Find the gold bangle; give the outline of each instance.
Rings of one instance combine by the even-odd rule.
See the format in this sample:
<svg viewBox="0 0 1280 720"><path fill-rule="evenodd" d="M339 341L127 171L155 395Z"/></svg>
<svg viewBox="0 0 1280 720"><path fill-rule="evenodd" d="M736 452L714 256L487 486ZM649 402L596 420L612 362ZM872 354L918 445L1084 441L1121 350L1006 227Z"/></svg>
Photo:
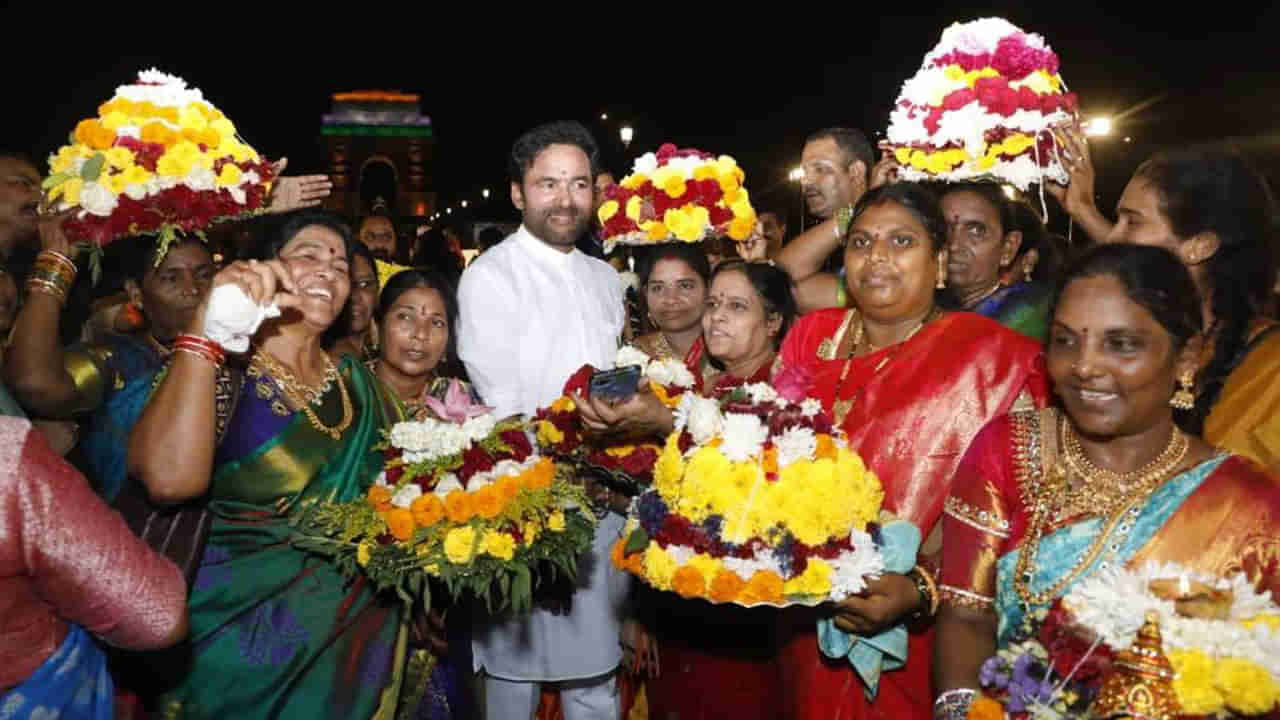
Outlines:
<svg viewBox="0 0 1280 720"><path fill-rule="evenodd" d="M38 278L28 278L26 282L26 289L29 294L33 292L49 295L53 297L61 304L65 305L67 298L67 293L65 289L52 282Z"/></svg>
<svg viewBox="0 0 1280 720"><path fill-rule="evenodd" d="M916 565L912 571L923 583L923 594L928 602L928 608L927 613L922 613L929 617L936 615L939 607L940 598L937 585L930 572L920 565Z"/></svg>
<svg viewBox="0 0 1280 720"><path fill-rule="evenodd" d="M50 249L43 249L38 254L36 258L37 265L43 261L51 262L57 265L68 268L72 273L76 273L77 269L73 259L58 251Z"/></svg>
<svg viewBox="0 0 1280 720"><path fill-rule="evenodd" d="M182 353L194 356L202 359L206 361L216 369L220 367L221 363L209 353L187 346L174 347L174 353Z"/></svg>

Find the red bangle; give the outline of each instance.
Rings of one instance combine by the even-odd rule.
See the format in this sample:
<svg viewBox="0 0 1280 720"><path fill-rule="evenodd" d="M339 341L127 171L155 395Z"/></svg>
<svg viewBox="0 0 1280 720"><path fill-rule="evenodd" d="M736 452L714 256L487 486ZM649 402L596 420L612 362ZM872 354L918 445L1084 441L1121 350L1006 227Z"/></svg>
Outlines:
<svg viewBox="0 0 1280 720"><path fill-rule="evenodd" d="M225 352L219 344L207 338L194 335L184 334L178 336L173 343L173 350L178 351L186 351L204 357L216 366L221 366L225 361Z"/></svg>

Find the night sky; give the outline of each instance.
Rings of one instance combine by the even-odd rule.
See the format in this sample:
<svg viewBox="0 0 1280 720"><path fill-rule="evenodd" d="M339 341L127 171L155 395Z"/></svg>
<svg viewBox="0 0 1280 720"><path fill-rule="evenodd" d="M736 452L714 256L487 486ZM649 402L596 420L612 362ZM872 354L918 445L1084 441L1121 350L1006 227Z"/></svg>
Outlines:
<svg viewBox="0 0 1280 720"><path fill-rule="evenodd" d="M681 4L598 4L591 9L546 5L528 25L493 4L485 17L445 19L444 8L400 16L391 4L349 3L327 18L317 4L283 24L268 24L255 12L206 3L173 3L143 12L131 4L100 7L104 14L27 17L12 9L0 11L9 32L3 42L6 142L43 158L138 70L152 66L185 78L234 121L245 139L268 157L289 156L291 174L325 169L318 129L332 92L375 87L422 94L421 110L435 121L436 187L442 207L469 197L474 218L514 217L504 179L508 146L521 131L544 120L580 118L594 130L614 171L627 171L631 158L666 141L735 156L747 171L747 185L757 202L799 210L799 192L785 181L787 169L797 164L805 135L819 127L846 124L881 133L898 90L951 22L996 14L1045 37L1061 59L1061 74L1087 114L1118 114L1152 99L1157 101L1121 120L1113 138L1094 143L1102 207L1109 212L1132 168L1161 146L1229 137L1256 157L1275 183L1280 174L1280 4L1197 4L1195 13L1125 3L1120 10L1072 2L950 6L909 16L873 16L871 4L841 14L818 4L778 3L750 12L744 4L675 18ZM625 155L617 131L624 122L635 127L635 139ZM132 13L151 18L175 17L169 25L125 20ZM495 191L488 203L479 202L482 186Z"/></svg>

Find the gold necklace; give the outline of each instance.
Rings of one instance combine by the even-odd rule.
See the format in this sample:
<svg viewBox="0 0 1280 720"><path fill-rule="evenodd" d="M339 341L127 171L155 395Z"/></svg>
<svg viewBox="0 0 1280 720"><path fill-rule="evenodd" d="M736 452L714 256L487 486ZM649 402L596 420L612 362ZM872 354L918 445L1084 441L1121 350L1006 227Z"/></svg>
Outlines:
<svg viewBox="0 0 1280 720"><path fill-rule="evenodd" d="M971 311L1001 288L1001 283L998 281L989 289L971 303L968 304L965 309Z"/></svg>
<svg viewBox="0 0 1280 720"><path fill-rule="evenodd" d="M270 376L294 405L305 414L311 425L318 431L337 441L351 424L354 414L351 400L341 375L327 354L323 355L326 371L324 379L318 386L310 387L304 385L276 359L268 352L259 347L252 358L252 362L258 364L264 373ZM319 406L335 381L340 394L342 409L342 418L337 425L331 427L323 424L313 409L312 405Z"/></svg>
<svg viewBox="0 0 1280 720"><path fill-rule="evenodd" d="M854 332L833 397L833 418L837 426L841 425L857 400L860 392L850 399L842 399L841 394L852 364L852 360L861 354L857 351L866 336L864 323L860 312L852 309L848 322L857 322ZM902 346L926 325L941 314L935 305L900 341L884 347ZM895 357L896 353L882 358L875 368L876 374L881 370ZM867 352L877 352L883 348L878 348L866 340Z"/></svg>
<svg viewBox="0 0 1280 720"><path fill-rule="evenodd" d="M1064 520L1079 514L1090 513L1104 517L1114 514L1127 497L1140 490L1152 476L1162 476L1182 462L1190 446L1189 438L1174 427L1164 450L1138 470L1125 473L1119 473L1099 467L1090 460L1081 445L1079 437L1064 420L1062 430L1064 457L1068 470L1079 482L1067 490L1059 507L1058 520Z"/></svg>
<svg viewBox="0 0 1280 720"><path fill-rule="evenodd" d="M1184 460L1190 445L1187 436L1175 428L1165 449L1157 458L1137 471L1121 474L1099 469L1085 457L1078 438L1065 415L1060 415L1058 429L1066 457L1078 453L1079 457L1068 460L1093 469L1104 476L1121 480L1129 488L1103 500L1071 488L1069 472L1060 465L1055 465L1033 492L1032 513L1024 543L1018 558L1013 582L1016 592L1027 607L1048 604L1097 561L1104 551L1118 552L1140 512L1140 505ZM1031 592L1030 584L1034 576L1034 566L1040 543L1054 516L1061 516L1069 496L1075 492L1090 498L1091 511L1107 519L1104 526L1095 539L1068 572L1050 587L1038 592ZM1088 488L1092 479L1085 476L1083 486Z"/></svg>

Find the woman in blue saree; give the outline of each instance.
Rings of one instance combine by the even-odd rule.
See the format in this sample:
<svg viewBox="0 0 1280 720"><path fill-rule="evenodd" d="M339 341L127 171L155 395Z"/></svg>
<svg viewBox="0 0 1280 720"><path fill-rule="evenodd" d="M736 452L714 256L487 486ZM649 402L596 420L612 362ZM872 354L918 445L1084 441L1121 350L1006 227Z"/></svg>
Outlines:
<svg viewBox="0 0 1280 720"><path fill-rule="evenodd" d="M346 357L336 366L321 346L321 335L337 316L348 298L351 236L343 222L325 213L303 212L289 219L265 249L264 260L233 263L216 276L210 297L218 297L220 285L234 285L260 308L273 303L284 313L257 330L246 367L229 372L204 336L185 335L130 438L129 465L156 502L181 502L206 495L214 518L203 559L190 596L191 662L184 679L160 703L165 717L394 718L407 635L399 600L376 597L362 580L349 584L327 560L298 550L289 543L292 519L315 503L358 498L382 468L380 454L371 450L396 414L368 368ZM192 326L203 332L209 301L204 301Z"/></svg>
<svg viewBox="0 0 1280 720"><path fill-rule="evenodd" d="M962 463L944 512L941 587L943 608L939 616L934 675L938 698L934 717L964 717L977 691L981 663L1007 644L1030 612L1049 608L1083 579L1111 566L1141 567L1151 562L1174 563L1219 577L1243 571L1259 589L1279 590L1280 485L1255 463L1212 447L1174 425L1172 410L1192 402L1191 391L1177 379L1197 362L1197 339L1203 328L1199 300L1188 272L1171 253L1157 247L1101 246L1079 260L1066 277L1054 311L1047 347L1047 366L1063 408L1014 413L994 421L977 436Z"/></svg>

